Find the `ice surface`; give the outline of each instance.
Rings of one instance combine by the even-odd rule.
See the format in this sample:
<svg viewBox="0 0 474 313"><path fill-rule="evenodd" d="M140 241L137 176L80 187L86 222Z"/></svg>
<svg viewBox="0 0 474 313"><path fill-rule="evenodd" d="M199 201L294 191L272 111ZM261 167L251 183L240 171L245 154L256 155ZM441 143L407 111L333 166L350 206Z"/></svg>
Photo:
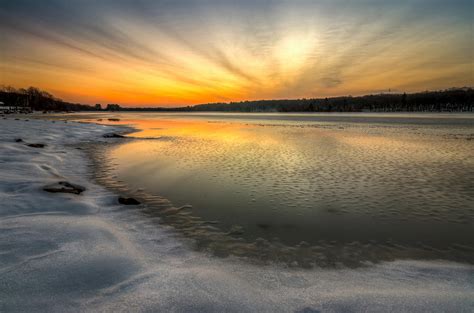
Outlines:
<svg viewBox="0 0 474 313"><path fill-rule="evenodd" d="M117 196L90 180L90 164L83 150L76 149L78 144L94 141L118 140L101 138L103 134L118 130L112 127L84 124L32 120L27 121L9 119L0 121L0 312L30 311L67 312L89 311L112 312L129 311L156 312L300 312L407 311L472 312L474 308L474 268L469 265L439 262L398 261L355 269L318 269L308 270L285 268L274 266L257 266L230 259L221 260L191 251L168 227L157 225L127 207L117 204ZM47 193L42 190L43 185L62 180L85 186L87 190L80 195ZM26 143L45 143L42 149L28 147ZM15 138L22 138L25 142L15 142Z"/></svg>
<svg viewBox="0 0 474 313"><path fill-rule="evenodd" d="M197 115L193 113L169 114L146 114L122 112L119 116L121 124L133 124L137 129L124 144L116 145L101 155L105 157L98 167L102 184L114 189L118 180L128 192L143 191L132 195L146 199L149 205L155 196L166 198L175 208L167 208L161 203L147 212L149 216L159 216L187 236L197 240L199 249L213 252L218 256L235 255L288 263L297 262L301 267L332 266L339 262L352 267L362 262L388 261L398 259L441 259L474 264L474 150L474 115L435 115L413 114L403 118L399 115L373 113L362 120L361 114L326 116L315 114L286 114L240 115L238 119L232 114ZM177 214L177 208L187 204L193 206ZM333 122L329 125L320 119L330 117Z"/></svg>

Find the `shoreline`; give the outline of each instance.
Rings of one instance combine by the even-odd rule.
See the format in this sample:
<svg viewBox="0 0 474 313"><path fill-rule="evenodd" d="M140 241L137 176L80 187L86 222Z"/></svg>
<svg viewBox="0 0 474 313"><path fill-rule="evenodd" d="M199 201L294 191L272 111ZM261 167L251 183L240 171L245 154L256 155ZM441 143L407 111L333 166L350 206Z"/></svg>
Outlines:
<svg viewBox="0 0 474 313"><path fill-rule="evenodd" d="M246 263L256 265L272 265L285 268L311 269L316 268L329 269L369 267L385 262L409 260L429 261L438 259L448 262L460 262L464 264L473 265L471 259L462 253L443 252L444 257L436 257L436 249L417 245L408 246L392 241L385 244L374 245L370 242L352 242L344 244L334 244L323 240L319 245L309 245L305 242L300 245L288 245L281 242L259 238L255 241L248 241L233 233L223 230L216 221L208 221L192 214L192 205L175 206L172 201L161 196L149 194L141 190L131 190L124 182L118 181L112 177L112 160L107 159L108 150L113 149L125 144L145 140L161 140L161 137L136 137L132 134L139 133L143 130L129 123L121 124L114 124L124 119L104 117L97 119L91 117L78 119L73 115L67 115L73 122L110 127L113 132L107 132L126 137L122 138L111 138L95 143L91 143L86 150L89 159L92 165L92 176L96 182L110 191L120 195L137 199L144 205L137 207L128 207L137 212L147 219L155 221L156 227L172 227L177 237L194 251L219 259L234 258ZM332 128L339 129L339 125L333 125ZM275 126L290 126L276 124ZM446 254L452 257L446 258ZM238 123L234 121L229 123Z"/></svg>
<svg viewBox="0 0 474 313"><path fill-rule="evenodd" d="M0 120L0 172L7 183L1 185L0 193L3 204L0 221L1 244L6 245L1 256L0 308L10 311L32 310L41 311L125 311L139 308L144 310L185 311L194 307L209 311L335 311L347 308L363 311L397 310L466 311L473 307L474 287L470 278L474 273L474 266L456 263L431 261L393 261L357 269L320 269L305 270L253 265L230 258L221 260L191 251L173 235L173 230L160 223L159 227L151 220L140 218L136 212L118 204L116 195L90 180L89 162L84 151L74 149L72 145L84 142L93 144L112 128L95 124L65 123L35 120L28 121ZM85 186L86 190L83 195L53 194L45 193L40 189L46 184L63 178ZM18 137L29 143L45 143L46 148L33 148L13 141ZM356 294L353 289L357 287L364 287Z"/></svg>
<svg viewBox="0 0 474 313"><path fill-rule="evenodd" d="M192 214L192 203L181 207L173 205L172 201L161 196L152 195L141 190L130 190L123 182L119 182L111 177L111 161L106 158L107 150L129 143L145 140L160 140L160 138L134 137L133 133L138 133L142 130L129 124L113 125L124 130L119 133L132 136L125 138L113 140L105 146L100 146L90 151L94 166L94 171L97 182L111 191L136 198L147 206L136 210L146 218L155 220L157 227L164 225L173 227L180 239L189 243L193 250L221 259L236 257L241 261L256 265L272 265L285 268L309 269L314 268L330 269L370 267L384 262L407 260L429 261L438 259L448 262L459 262L466 264L473 265L472 258L467 257L468 253L454 252L453 251L440 253L434 248L414 245L408 246L392 241L375 245L370 242L355 242L335 244L321 240L319 245L309 245L308 243L289 245L282 242L259 238L255 241L244 240L238 233L232 233L221 228L218 221L209 221ZM98 122L91 120L92 124L101 125L102 120Z"/></svg>

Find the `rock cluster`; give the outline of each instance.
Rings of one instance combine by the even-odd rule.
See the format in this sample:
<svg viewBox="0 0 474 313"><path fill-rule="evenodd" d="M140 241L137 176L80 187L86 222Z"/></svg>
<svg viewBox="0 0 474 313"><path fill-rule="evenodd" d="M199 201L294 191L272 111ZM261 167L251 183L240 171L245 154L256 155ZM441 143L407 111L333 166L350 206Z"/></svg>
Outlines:
<svg viewBox="0 0 474 313"><path fill-rule="evenodd" d="M125 205L139 205L140 203L139 201L134 198L131 198L119 197L118 200L119 203Z"/></svg>
<svg viewBox="0 0 474 313"><path fill-rule="evenodd" d="M106 138L124 138L125 136L115 133L106 133L108 134L104 134L103 137Z"/></svg>
<svg viewBox="0 0 474 313"><path fill-rule="evenodd" d="M43 148L47 145L43 144L37 143L34 143L30 144L26 144L27 146L35 148Z"/></svg>
<svg viewBox="0 0 474 313"><path fill-rule="evenodd" d="M48 192L55 193L65 193L80 194L86 190L86 188L82 186L75 184L70 183L66 181L61 181L54 183L43 187L43 190Z"/></svg>

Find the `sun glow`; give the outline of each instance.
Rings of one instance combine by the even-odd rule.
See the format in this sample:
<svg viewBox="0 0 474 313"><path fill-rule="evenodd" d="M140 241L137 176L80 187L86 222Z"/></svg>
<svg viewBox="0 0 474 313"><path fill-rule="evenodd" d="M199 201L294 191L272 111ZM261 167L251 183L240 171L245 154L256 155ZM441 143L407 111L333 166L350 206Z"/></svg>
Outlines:
<svg viewBox="0 0 474 313"><path fill-rule="evenodd" d="M394 10L389 5L378 4L365 11L359 6L343 6L330 2L302 2L298 4L283 1L265 5L248 3L236 6L229 3L209 4L190 3L188 7L148 3L142 8L120 4L105 7L77 2L67 7L57 6L27 8L13 5L8 9L0 9L0 27L3 37L0 62L0 84L18 87L36 86L49 91L66 100L87 103L118 103L131 106L146 106L150 105L173 106L212 102L283 98L319 97L350 94L355 95L391 90L414 91L472 85L472 23L462 6L419 7L414 4L401 6Z"/></svg>
<svg viewBox="0 0 474 313"><path fill-rule="evenodd" d="M291 78L300 73L304 67L309 65L313 62L312 58L316 48L316 40L314 34L290 34L280 40L275 49L275 57L280 68L281 73L287 77Z"/></svg>

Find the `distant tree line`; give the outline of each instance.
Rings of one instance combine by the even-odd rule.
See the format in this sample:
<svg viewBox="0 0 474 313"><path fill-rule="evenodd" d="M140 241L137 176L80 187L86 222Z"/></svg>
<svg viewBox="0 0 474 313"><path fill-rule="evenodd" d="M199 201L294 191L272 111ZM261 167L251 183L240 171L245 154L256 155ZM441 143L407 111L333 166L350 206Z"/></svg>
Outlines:
<svg viewBox="0 0 474 313"><path fill-rule="evenodd" d="M9 106L28 107L34 110L41 111L88 111L95 110L94 107L87 105L67 102L60 99L47 92L34 87L16 89L8 86L4 86L0 88L0 101L4 103L5 106Z"/></svg>
<svg viewBox="0 0 474 313"><path fill-rule="evenodd" d="M18 89L10 86L0 86L0 101L4 103L4 106L23 107L38 111L101 111L105 110L108 111L118 111L123 109L117 104L107 104L104 110L100 104L95 104L94 106L83 104L67 102L54 96L48 92L35 87L23 88Z"/></svg>
<svg viewBox="0 0 474 313"><path fill-rule="evenodd" d="M453 88L448 90L438 91L429 91L410 94L383 94L360 96L355 97L349 96L326 98L305 99L273 100L243 101L239 102L203 104L190 107L181 108L182 111L219 111L242 112L361 112L365 111L372 112L470 112L474 111L474 89L470 88Z"/></svg>
<svg viewBox="0 0 474 313"><path fill-rule="evenodd" d="M236 102L199 104L199 105L174 108L151 107L137 108L128 108L122 107L118 104L107 104L104 110L100 103L93 106L82 104L66 102L53 96L49 93L34 87L16 89L12 87L0 87L0 101L9 106L28 106L34 110L47 111L159 111L188 112L216 111L237 112L365 112L474 112L474 89L469 87L455 88L439 91L430 91L407 94L398 94L392 93L360 96L354 97L348 96L325 98L301 99L269 100L244 101Z"/></svg>

